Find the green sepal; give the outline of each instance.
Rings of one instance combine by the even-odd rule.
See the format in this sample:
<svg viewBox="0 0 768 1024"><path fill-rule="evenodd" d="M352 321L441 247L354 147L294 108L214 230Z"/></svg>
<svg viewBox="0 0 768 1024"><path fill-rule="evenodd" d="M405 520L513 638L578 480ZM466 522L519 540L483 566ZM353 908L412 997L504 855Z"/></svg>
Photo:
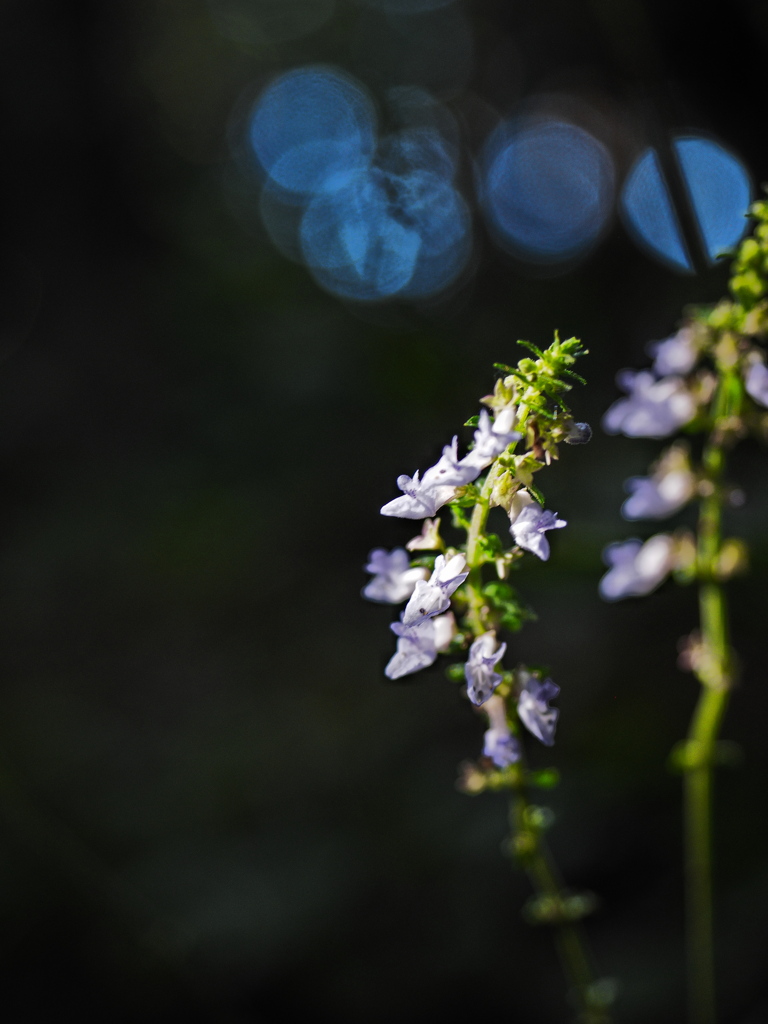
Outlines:
<svg viewBox="0 0 768 1024"><path fill-rule="evenodd" d="M475 484L467 484L459 489L455 498L448 503L450 507L458 506L463 507L472 507L476 505L481 495L480 491Z"/></svg>
<svg viewBox="0 0 768 1024"><path fill-rule="evenodd" d="M464 424L465 427L476 427L479 423L479 415L474 415L469 418Z"/></svg>
<svg viewBox="0 0 768 1024"><path fill-rule="evenodd" d="M498 619L499 626L513 632L519 631L524 623L536 618L535 613L529 608L521 604L514 589L506 581L494 580L485 584L482 588L482 595Z"/></svg>

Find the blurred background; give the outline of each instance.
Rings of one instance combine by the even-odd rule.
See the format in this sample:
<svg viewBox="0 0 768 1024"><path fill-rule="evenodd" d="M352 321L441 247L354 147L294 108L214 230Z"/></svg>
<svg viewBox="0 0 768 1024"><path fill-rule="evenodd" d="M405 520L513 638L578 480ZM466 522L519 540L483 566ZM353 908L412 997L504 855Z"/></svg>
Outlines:
<svg viewBox="0 0 768 1024"><path fill-rule="evenodd" d="M489 1019L551 1024L568 1019L550 936L520 919L529 884L500 853L507 822L504 796L465 797L454 789L458 763L479 754L483 725L438 666L393 685L384 678L394 610L360 600L368 550L407 542L415 524L379 517L399 474L426 468L493 385L493 361L516 362L518 337L546 346L555 330L582 338L591 352L580 368L590 384L572 392L574 414L597 427L621 367L647 365L646 344L672 334L685 304L716 301L728 276L716 254L739 240L745 207L768 174L765 122L768 2L741 0L712 13L663 0L81 0L7 0L0 8L3 164L0 301L0 834L1 1000L6 1021L44 1020L63 1009L119 1021L212 1021L277 1024L303 1014L336 1022ZM677 1023L684 1010L679 782L666 768L667 753L685 731L698 686L675 666L678 641L696 622L695 593L666 584L655 596L608 606L596 596L604 544L657 529L620 519L624 478L644 472L659 443L606 437L597 429L589 447L568 449L540 481L551 507L568 520L547 566L528 558L516 581L540 617L510 640L512 659L547 664L563 693L557 746L530 750L534 764L560 768L551 843L569 883L601 897L587 930L602 974L620 979L617 1021ZM765 656L767 453L749 441L734 458L733 475L748 495L727 526L751 544L752 574L732 584L734 640L744 666L723 733L743 748L742 764L717 778L718 950L723 1022L768 1022L768 845Z"/></svg>

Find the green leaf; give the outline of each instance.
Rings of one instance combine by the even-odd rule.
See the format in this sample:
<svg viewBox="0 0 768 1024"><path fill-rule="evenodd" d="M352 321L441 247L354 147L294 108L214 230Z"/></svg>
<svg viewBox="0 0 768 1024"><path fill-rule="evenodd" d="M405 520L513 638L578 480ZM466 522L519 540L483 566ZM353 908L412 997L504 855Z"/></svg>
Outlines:
<svg viewBox="0 0 768 1024"><path fill-rule="evenodd" d="M479 421L479 415L474 415L469 418L464 424L465 427L473 427L478 425Z"/></svg>
<svg viewBox="0 0 768 1024"><path fill-rule="evenodd" d="M532 483L527 485L527 489L539 504L544 508L545 502L545 498L542 492Z"/></svg>
<svg viewBox="0 0 768 1024"><path fill-rule="evenodd" d="M471 523L471 517L465 513L462 507L457 504L451 503L449 507L452 517L452 523L455 528L468 531Z"/></svg>
<svg viewBox="0 0 768 1024"><path fill-rule="evenodd" d="M545 353L540 349L538 347L527 341L518 339L517 344L531 351L535 354L541 359L545 359Z"/></svg>
<svg viewBox="0 0 768 1024"><path fill-rule="evenodd" d="M502 542L498 535L491 533L482 535L479 539L479 545L482 553L486 561L493 561L501 555L504 550Z"/></svg>

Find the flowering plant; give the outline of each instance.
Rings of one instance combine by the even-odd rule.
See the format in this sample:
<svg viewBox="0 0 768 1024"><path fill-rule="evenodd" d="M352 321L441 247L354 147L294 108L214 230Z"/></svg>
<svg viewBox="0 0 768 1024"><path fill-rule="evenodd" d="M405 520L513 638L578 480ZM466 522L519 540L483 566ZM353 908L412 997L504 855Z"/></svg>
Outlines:
<svg viewBox="0 0 768 1024"><path fill-rule="evenodd" d="M564 889L542 836L552 814L530 802L531 788L548 788L558 781L554 769L533 771L527 768L522 737L526 731L546 746L552 746L559 711L549 705L560 690L543 672L520 664L514 671L503 666L508 643L497 639L500 631L517 632L532 615L508 580L522 559L531 554L545 562L550 556L549 532L566 527L566 522L544 506L544 497L534 482L534 475L558 457L559 444L581 444L591 437L589 425L575 421L564 400L577 376L572 367L585 350L576 338L561 342L557 336L546 351L521 341L533 353L514 366L496 364L500 374L492 394L482 399L483 410L465 425L475 427L473 445L460 459L457 436L444 448L438 461L423 473L397 478L401 494L382 507L382 515L424 520L420 533L395 551L373 550L366 569L374 575L362 593L369 599L406 606L391 628L397 638L396 650L384 670L389 679L398 679L432 665L442 653L463 658L446 669L449 680L463 684L468 700L487 720L480 759L462 765L459 787L468 794L509 789L512 794L510 853L528 872L538 893L526 907L528 920L556 925L561 956L582 1024L605 1024L612 995L610 983L595 981L577 922L594 906L592 894L578 894ZM499 522L505 522L509 541L489 528L489 514L497 507ZM444 506L450 510L450 524L441 521L437 514ZM442 537L447 524L453 538Z"/></svg>
<svg viewBox="0 0 768 1024"><path fill-rule="evenodd" d="M601 596L611 601L651 593L671 574L681 583L698 583L700 625L681 643L680 667L693 672L702 686L687 738L673 752L673 765L684 774L685 827L689 956L690 1018L693 1024L715 1024L711 876L711 796L713 767L725 754L717 739L730 692L736 682L737 660L730 644L730 628L724 584L730 577L746 568L747 554L743 540L723 537L723 511L743 504L743 493L726 479L727 455L736 443L749 434L768 440L768 371L765 351L758 342L768 334L768 201L750 208L756 223L754 234L742 242L733 261L729 298L710 308L689 309L678 332L652 347L653 368L638 372L622 371L617 382L629 394L611 405L602 422L607 432L662 439L682 431L688 437L673 441L651 468L649 476L629 479L622 513L627 520L666 519L693 501L699 503L696 532L684 528L656 534L646 541L632 539L610 545L604 553L609 570L600 583Z"/></svg>

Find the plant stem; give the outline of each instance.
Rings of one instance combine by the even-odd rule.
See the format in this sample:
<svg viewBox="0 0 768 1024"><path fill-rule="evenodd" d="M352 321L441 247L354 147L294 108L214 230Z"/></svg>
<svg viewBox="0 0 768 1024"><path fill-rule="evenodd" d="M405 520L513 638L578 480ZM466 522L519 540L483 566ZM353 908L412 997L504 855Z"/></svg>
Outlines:
<svg viewBox="0 0 768 1024"><path fill-rule="evenodd" d="M697 562L701 581L699 589L700 649L695 671L703 687L688 732L686 754L683 760L684 781L685 851L689 1003L690 1024L716 1024L712 889L712 780L718 734L725 710L732 681L727 608L723 585L716 580L716 561L720 550L723 497L722 481L725 462L724 441L717 420L728 412L723 407L726 388L722 381L715 402L715 427L703 453L703 466L711 492L702 499L699 518Z"/></svg>
<svg viewBox="0 0 768 1024"><path fill-rule="evenodd" d="M474 507L467 536L466 553L466 561L469 568L469 576L467 582L467 590L469 598L468 619L476 637L487 631L486 615L482 591L482 563L480 542L484 533L490 508L490 495L498 473L498 461L495 461L489 471L481 490L480 496Z"/></svg>
<svg viewBox="0 0 768 1024"><path fill-rule="evenodd" d="M548 900L555 912L556 944L565 977L579 1010L579 1024L610 1024L608 1014L596 1006L594 992L595 981L581 930L573 920L568 920L566 909L566 891L539 829L531 826L527 819L531 807L522 780L511 803L510 818L514 837L525 837L525 850L521 857L535 891ZM484 534L490 509L491 493L499 472L499 463L495 461L488 473L474 508L467 535L466 558L469 574L467 585L469 604L467 618L476 637L490 629L482 588L482 554L481 541Z"/></svg>
<svg viewBox="0 0 768 1024"><path fill-rule="evenodd" d="M532 827L528 819L530 804L522 784L512 802L510 817L515 835L524 839L524 846L521 850L521 859L537 894L546 899L554 911L552 920L555 930L555 941L562 968L579 1013L578 1024L611 1024L606 1009L595 1004L595 979L582 930L576 922L568 919L566 909L566 894L562 880L539 828Z"/></svg>

